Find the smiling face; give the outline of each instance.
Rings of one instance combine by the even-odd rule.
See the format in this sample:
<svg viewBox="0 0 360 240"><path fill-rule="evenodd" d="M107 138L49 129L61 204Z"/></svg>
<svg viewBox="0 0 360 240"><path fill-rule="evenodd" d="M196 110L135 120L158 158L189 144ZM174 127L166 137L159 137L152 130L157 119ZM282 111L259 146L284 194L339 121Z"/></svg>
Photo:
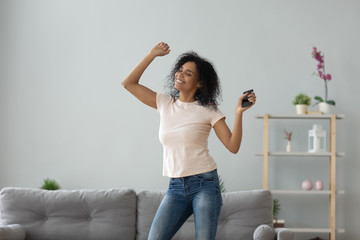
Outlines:
<svg viewBox="0 0 360 240"><path fill-rule="evenodd" d="M190 94L195 96L195 94L198 88L199 88L198 79L197 67L195 63L193 62L185 62L179 70L175 75L175 86L173 86L181 92L181 93L185 93L188 95Z"/></svg>

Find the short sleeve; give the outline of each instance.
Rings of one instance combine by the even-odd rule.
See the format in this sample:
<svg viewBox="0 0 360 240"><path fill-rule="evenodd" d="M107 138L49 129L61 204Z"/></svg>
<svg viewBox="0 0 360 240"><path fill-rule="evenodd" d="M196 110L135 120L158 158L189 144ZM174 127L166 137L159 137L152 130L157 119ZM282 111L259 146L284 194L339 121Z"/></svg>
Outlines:
<svg viewBox="0 0 360 240"><path fill-rule="evenodd" d="M211 117L211 123L212 127L220 120L226 117L225 116L218 108L217 110L213 111Z"/></svg>
<svg viewBox="0 0 360 240"><path fill-rule="evenodd" d="M156 99L157 111L158 112L160 113L161 109L167 104L170 102L171 102L172 98L171 96L161 93L157 93L156 95Z"/></svg>

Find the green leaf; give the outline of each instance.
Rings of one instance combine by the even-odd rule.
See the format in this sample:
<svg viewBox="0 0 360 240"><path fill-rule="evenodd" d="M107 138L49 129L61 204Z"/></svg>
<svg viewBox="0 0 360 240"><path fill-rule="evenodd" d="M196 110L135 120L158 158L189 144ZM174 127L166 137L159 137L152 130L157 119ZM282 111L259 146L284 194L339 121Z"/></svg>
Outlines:
<svg viewBox="0 0 360 240"><path fill-rule="evenodd" d="M335 101L333 100L328 100L327 103L331 105L335 106Z"/></svg>
<svg viewBox="0 0 360 240"><path fill-rule="evenodd" d="M279 213L281 209L280 204L278 199L274 199L273 202L273 217L276 218L277 218Z"/></svg>
<svg viewBox="0 0 360 240"><path fill-rule="evenodd" d="M311 103L311 98L307 95L303 93L299 93L301 94L296 95L292 103L295 105L300 104L310 105Z"/></svg>
<svg viewBox="0 0 360 240"><path fill-rule="evenodd" d="M222 193L226 192L225 184L223 180L219 174L218 178L219 176L219 182L221 194Z"/></svg>
<svg viewBox="0 0 360 240"><path fill-rule="evenodd" d="M319 96L315 96L314 99L320 102L324 102L324 100Z"/></svg>

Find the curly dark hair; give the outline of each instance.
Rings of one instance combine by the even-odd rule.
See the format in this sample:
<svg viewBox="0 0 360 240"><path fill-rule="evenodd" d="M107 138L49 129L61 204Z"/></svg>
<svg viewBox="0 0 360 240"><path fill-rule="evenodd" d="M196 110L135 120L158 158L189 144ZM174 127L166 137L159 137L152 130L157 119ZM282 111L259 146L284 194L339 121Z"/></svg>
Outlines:
<svg viewBox="0 0 360 240"><path fill-rule="evenodd" d="M180 95L180 91L174 87L175 83L175 75L185 63L190 62L194 62L196 65L198 76L198 82L201 86L195 94L195 98L201 106L207 107L216 110L220 99L221 101L221 88L218 76L211 62L208 60L199 56L196 52L191 51L182 54L179 56L171 72L168 76L166 86L168 94L173 97L174 100L178 99Z"/></svg>

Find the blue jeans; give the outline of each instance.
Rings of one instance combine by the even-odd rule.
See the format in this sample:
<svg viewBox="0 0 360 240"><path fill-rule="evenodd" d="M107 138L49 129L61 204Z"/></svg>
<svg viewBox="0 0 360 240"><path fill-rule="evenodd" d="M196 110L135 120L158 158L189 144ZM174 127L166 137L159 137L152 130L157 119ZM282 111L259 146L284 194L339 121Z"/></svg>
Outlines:
<svg viewBox="0 0 360 240"><path fill-rule="evenodd" d="M214 240L216 235L218 220L222 204L222 200L217 172L217 170L205 173L181 178L171 178L168 190L158 209L154 219L149 233L148 240L170 240L190 216L194 213L196 237L197 240Z"/></svg>

